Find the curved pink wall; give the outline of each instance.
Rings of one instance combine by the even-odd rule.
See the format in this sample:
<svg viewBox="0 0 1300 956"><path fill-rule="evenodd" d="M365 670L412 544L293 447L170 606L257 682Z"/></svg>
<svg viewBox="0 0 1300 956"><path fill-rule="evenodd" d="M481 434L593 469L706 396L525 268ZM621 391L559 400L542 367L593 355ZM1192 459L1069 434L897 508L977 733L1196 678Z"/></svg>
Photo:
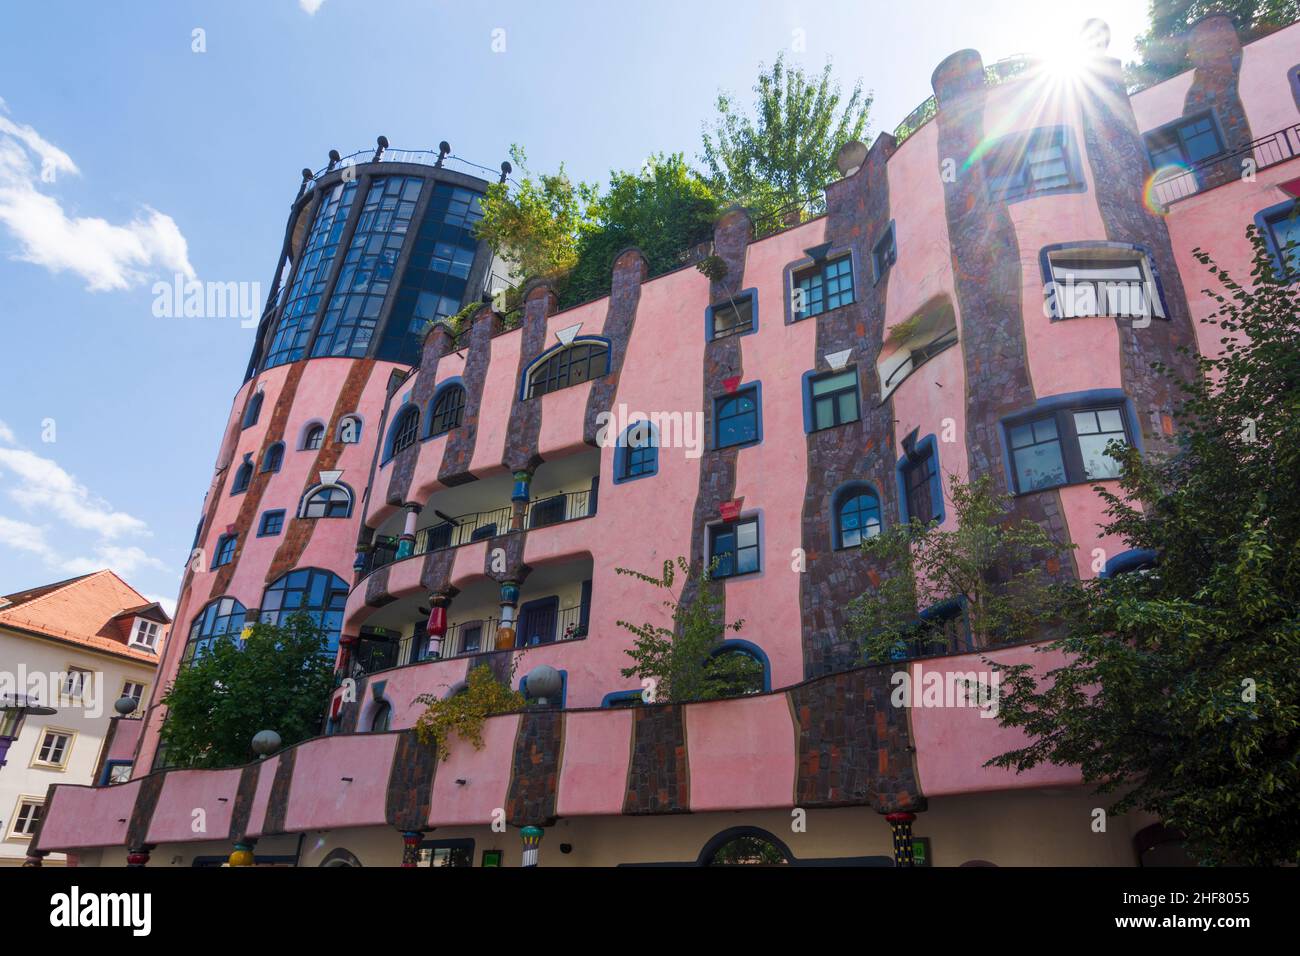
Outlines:
<svg viewBox="0 0 1300 956"><path fill-rule="evenodd" d="M793 803L795 790L797 735L788 699L782 694L688 705L684 708L689 760L691 810L697 811L785 806Z"/></svg>

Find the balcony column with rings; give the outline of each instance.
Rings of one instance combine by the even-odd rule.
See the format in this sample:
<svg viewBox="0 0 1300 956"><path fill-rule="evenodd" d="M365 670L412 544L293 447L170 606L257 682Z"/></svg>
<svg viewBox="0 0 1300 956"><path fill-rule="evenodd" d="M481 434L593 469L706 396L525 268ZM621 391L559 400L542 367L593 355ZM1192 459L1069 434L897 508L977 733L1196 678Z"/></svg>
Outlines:
<svg viewBox="0 0 1300 956"><path fill-rule="evenodd" d="M400 537L396 553L396 559L400 560L412 556L414 552L416 537L415 529L417 520L422 508L418 503L409 502L402 505L406 510L403 531Z"/></svg>
<svg viewBox="0 0 1300 956"><path fill-rule="evenodd" d="M530 497L531 480L534 473L530 470L518 470L513 473L514 483L511 496L512 508L510 531L516 531L524 530L528 504Z"/></svg>

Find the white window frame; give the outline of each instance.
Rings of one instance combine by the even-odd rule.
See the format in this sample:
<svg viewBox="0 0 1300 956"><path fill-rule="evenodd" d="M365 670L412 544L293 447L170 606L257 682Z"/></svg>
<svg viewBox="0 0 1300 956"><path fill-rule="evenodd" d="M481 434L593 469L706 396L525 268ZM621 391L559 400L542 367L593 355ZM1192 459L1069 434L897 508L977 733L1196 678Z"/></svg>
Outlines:
<svg viewBox="0 0 1300 956"><path fill-rule="evenodd" d="M39 796L20 794L16 802L11 816L7 835L7 839L28 840L33 838L35 832L20 831L19 826L22 809L26 806L34 806L40 808L43 816L44 804L44 799ZM33 830L39 825L39 818L35 824L30 824Z"/></svg>
<svg viewBox="0 0 1300 956"><path fill-rule="evenodd" d="M130 640L131 645L151 650L156 648L161 627L159 623L143 617L136 617L135 623ZM144 639L147 634L148 639Z"/></svg>
<svg viewBox="0 0 1300 956"><path fill-rule="evenodd" d="M59 693L62 698L73 700L80 700L85 692L87 683L93 681L95 672L90 669L69 665L64 674ZM75 688L71 686L72 678L76 675L82 675Z"/></svg>
<svg viewBox="0 0 1300 956"><path fill-rule="evenodd" d="M133 764L127 763L125 764L116 764L110 767L107 782L110 786L130 781L133 768ZM114 779L114 776L124 771L126 773L122 779Z"/></svg>
<svg viewBox="0 0 1300 956"><path fill-rule="evenodd" d="M34 768L60 770L66 769L77 734L75 731L56 727L42 727L29 765ZM46 759L40 755L46 747L47 740L52 736L66 738L59 759L55 760Z"/></svg>
<svg viewBox="0 0 1300 956"><path fill-rule="evenodd" d="M1143 319L1167 317L1149 258L1142 250L1102 246L1085 246L1052 249L1046 255L1053 290L1051 319L1062 320L1094 318ZM1104 268L1099 268L1075 283L1067 266L1057 266L1061 260L1077 263L1094 260L1101 266L1111 266L1122 262L1127 269L1136 269L1138 277L1114 275L1108 279ZM1092 301L1092 310L1080 312L1080 296L1085 296ZM1131 299L1134 282L1139 283L1140 302L1135 306ZM1091 293L1082 293L1079 289L1090 289Z"/></svg>
<svg viewBox="0 0 1300 956"><path fill-rule="evenodd" d="M125 679L120 697L125 697L129 696L136 700L138 705L143 704L147 686L144 682ZM139 696L127 693L127 689L134 685L140 687L140 692Z"/></svg>

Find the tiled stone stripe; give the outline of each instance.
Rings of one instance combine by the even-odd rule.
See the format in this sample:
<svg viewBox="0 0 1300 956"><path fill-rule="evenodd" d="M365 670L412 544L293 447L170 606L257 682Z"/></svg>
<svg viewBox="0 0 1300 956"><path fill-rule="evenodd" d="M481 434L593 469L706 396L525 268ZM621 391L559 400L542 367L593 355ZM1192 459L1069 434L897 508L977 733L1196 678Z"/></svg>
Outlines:
<svg viewBox="0 0 1300 956"><path fill-rule="evenodd" d="M166 773L155 773L142 778L129 820L125 844L129 848L140 847L146 843L149 829L166 777Z"/></svg>
<svg viewBox="0 0 1300 956"><path fill-rule="evenodd" d="M558 778L564 739L564 713L558 710L527 711L521 715L513 752L510 782L506 807L506 821L513 826L547 826L555 821Z"/></svg>
<svg viewBox="0 0 1300 956"><path fill-rule="evenodd" d="M234 524L239 536L235 553L230 563L218 568L213 576L209 598L226 594L248 539L255 530L265 490L276 473L263 473L261 469L267 449L276 442L285 441L286 455L290 449L290 443L285 440L284 431L305 367L305 362L298 362L291 365L286 375L259 451L253 458L253 476L248 489L244 492ZM227 471L227 479L214 495L213 510L222 497L229 494L228 488L242 459L233 460ZM241 411L239 422L241 427L247 404L246 398L245 411ZM210 563L210 556L205 554L205 561ZM250 389L248 399L254 393ZM215 547L215 539L210 546Z"/></svg>
<svg viewBox="0 0 1300 956"><path fill-rule="evenodd" d="M395 748L386 797L386 821L399 830L416 831L426 827L431 809L433 784L438 764L436 745L420 743L415 729L401 731Z"/></svg>
<svg viewBox="0 0 1300 956"><path fill-rule="evenodd" d="M339 716L339 734L351 734L356 733L362 704L367 698L369 675L363 675L355 679L355 700L345 702L341 706Z"/></svg>
<svg viewBox="0 0 1300 956"><path fill-rule="evenodd" d="M502 464L511 471L534 468L543 461L538 453L542 408L541 399L521 399L519 391L525 368L548 348L546 334L547 318L556 311L557 299L549 285L539 280L532 280L526 288L519 360L512 399Z"/></svg>
<svg viewBox="0 0 1300 956"><path fill-rule="evenodd" d="M633 738L623 813L630 815L663 814L689 812L689 783L684 708L679 705L666 704L657 706L641 706L633 709Z"/></svg>
<svg viewBox="0 0 1300 956"><path fill-rule="evenodd" d="M894 415L892 398L879 404L880 386L875 360L883 346L887 280L872 282L871 247L884 233L890 221L890 202L886 164L895 149L894 138L886 133L877 137L861 171L828 187L826 237L832 254L851 249L854 263L855 302L816 317L816 370L829 371L823 355L852 348L851 363L857 366L860 391L860 421L807 435L808 462L801 530L807 570L800 576L801 627L805 679L848 668L861 661L859 646L842 631L845 604L868 589L871 565L857 549L833 550L833 493L843 482L869 480L880 496L882 519L892 525L898 512L894 475Z"/></svg>
<svg viewBox="0 0 1300 956"><path fill-rule="evenodd" d="M343 415L357 411L361 395L376 365L376 359L354 359L326 426L326 438L308 474L307 481L299 496L316 483L320 470L333 470L344 447L337 441L338 425ZM326 520L297 518L297 501L293 501L294 515L284 532L284 537L268 569L265 580L269 584L297 565L311 537L317 520ZM343 479L358 497L362 494L362 472L358 472L351 482L346 474ZM353 522L358 520L360 500L353 502L354 513Z"/></svg>
<svg viewBox="0 0 1300 956"><path fill-rule="evenodd" d="M365 602L367 606L378 608L392 602L396 598L388 592L388 583L391 563L372 572L366 579Z"/></svg>
<svg viewBox="0 0 1300 956"><path fill-rule="evenodd" d="M464 366L461 376L466 395L462 424L448 435L437 479L446 486L463 484L476 479L469 471L476 447L477 427L482 409L485 379L491 356L491 338L496 317L487 305L474 316L467 343Z"/></svg>
<svg viewBox="0 0 1300 956"><path fill-rule="evenodd" d="M690 561L693 570L707 567L705 527L720 518L720 505L734 497L739 448L716 449L713 442L714 399L725 393L724 379L736 377L745 382L740 337L733 335L707 342L704 350L703 395L705 450L701 456L697 495L693 511ZM713 252L727 263L727 273L721 281L710 281L710 301L715 304L723 302L743 289L747 246L751 233L751 219L744 209L728 211L715 225ZM687 604L694 600L699 587L693 577L684 584L681 594L682 603ZM719 597L725 615L725 587L719 587Z"/></svg>
<svg viewBox="0 0 1300 956"><path fill-rule="evenodd" d="M393 457L389 465L389 481L384 501L390 504L401 504L408 500L410 487L428 423L429 405L436 388L437 370L440 358L450 344L451 337L446 325L437 324L424 339L419 373L412 388L410 401L420 412L420 423L416 441ZM391 401L387 421L393 422L405 405ZM385 436L378 436L377 454L382 460Z"/></svg>
<svg viewBox="0 0 1300 956"><path fill-rule="evenodd" d="M1147 449L1172 452L1172 418L1182 396L1167 378L1151 370L1151 362L1161 361L1189 379L1196 374L1191 356L1177 352L1180 347L1196 348L1196 337L1183 283L1176 264L1165 220L1149 212L1142 200L1146 154L1125 90L1123 78L1116 61L1113 71L1095 73L1092 97L1082 111L1088 157L1096 190L1098 207L1109 240L1139 244L1147 249L1163 292L1168 321L1152 317L1146 327L1135 328L1131 320L1117 320L1122 384L1127 397L1132 398Z"/></svg>
<svg viewBox="0 0 1300 956"><path fill-rule="evenodd" d="M788 694L798 736L795 805L805 808L868 805L881 812L924 809L924 801L913 765L906 709L891 706L890 668L872 667L843 672L792 688Z"/></svg>
<svg viewBox="0 0 1300 956"><path fill-rule="evenodd" d="M1183 112L1184 116L1207 110L1212 110L1223 133L1226 149L1230 151L1246 147L1254 138L1238 87L1242 55L1241 41L1231 19L1225 15L1209 15L1190 29L1187 41L1189 59L1195 68L1191 85L1186 95ZM1240 164L1224 163L1202 174L1205 188L1216 186L1239 177L1242 172ZM1128 96L1119 101L1128 106ZM1140 193L1133 201L1140 201Z"/></svg>
<svg viewBox="0 0 1300 956"><path fill-rule="evenodd" d="M269 797L262 831L264 835L275 835L285 833L285 821L297 749L288 749L280 753Z"/></svg>
<svg viewBox="0 0 1300 956"><path fill-rule="evenodd" d="M242 770L232 809L228 837L231 842L241 842L246 835L260 775L261 762L246 765Z"/></svg>
<svg viewBox="0 0 1300 956"><path fill-rule="evenodd" d="M938 151L941 163L950 158L957 166L955 182L945 184L945 201L957 299L961 318L960 339L966 375L966 436L970 478L991 474L999 492L1011 489L1001 453L1000 418L1035 402L1024 341L1019 242L1004 202L990 199L981 162L964 165L984 138L985 72L978 52L967 50L951 55L938 66L932 79L938 105ZM1012 520L1031 519L1061 543L1069 540L1058 492L1054 490L1016 497L1012 507ZM1069 569L1061 565L1055 576L1069 577ZM946 468L940 452L939 468Z"/></svg>
<svg viewBox="0 0 1300 956"><path fill-rule="evenodd" d="M588 397L584 419L584 441L591 445L598 445L598 432L597 417L600 412L612 410L622 366L636 317L642 283L648 274L644 255L637 249L627 249L614 260L612 283L607 312L601 334L610 341L610 371L606 376L593 382Z"/></svg>

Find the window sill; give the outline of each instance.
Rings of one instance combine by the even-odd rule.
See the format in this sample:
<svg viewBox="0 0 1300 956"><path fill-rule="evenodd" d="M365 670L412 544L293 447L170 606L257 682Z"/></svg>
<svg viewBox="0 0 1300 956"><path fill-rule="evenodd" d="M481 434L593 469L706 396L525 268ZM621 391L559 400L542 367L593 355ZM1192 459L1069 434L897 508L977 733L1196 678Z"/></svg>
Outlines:
<svg viewBox="0 0 1300 956"><path fill-rule="evenodd" d="M1015 497L1021 497L1038 493L1072 487L1091 486L1101 482L1119 481L1121 476L1101 478L1087 478L1076 481L1067 481L1059 484L1047 485L1032 489L1015 491Z"/></svg>

